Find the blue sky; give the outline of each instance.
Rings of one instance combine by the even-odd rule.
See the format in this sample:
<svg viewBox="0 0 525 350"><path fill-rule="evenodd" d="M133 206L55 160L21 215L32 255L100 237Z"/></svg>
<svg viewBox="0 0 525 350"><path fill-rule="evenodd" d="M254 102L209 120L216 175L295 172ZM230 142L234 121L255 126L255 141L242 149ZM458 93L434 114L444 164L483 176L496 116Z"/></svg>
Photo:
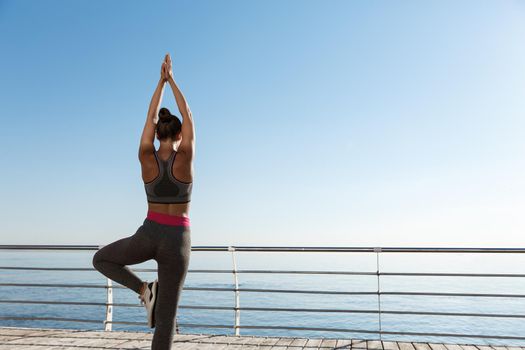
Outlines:
<svg viewBox="0 0 525 350"><path fill-rule="evenodd" d="M2 49L0 69L0 153L2 164L0 242L7 244L104 244L134 233L145 218L147 207L137 154L139 140L165 52L171 52L175 76L193 111L197 135L194 186L191 208L192 245L461 246L524 246L525 206L525 3L515 1L309 1L305 0L225 1L40 1L0 1L0 42ZM174 97L167 85L162 103L176 113Z"/></svg>

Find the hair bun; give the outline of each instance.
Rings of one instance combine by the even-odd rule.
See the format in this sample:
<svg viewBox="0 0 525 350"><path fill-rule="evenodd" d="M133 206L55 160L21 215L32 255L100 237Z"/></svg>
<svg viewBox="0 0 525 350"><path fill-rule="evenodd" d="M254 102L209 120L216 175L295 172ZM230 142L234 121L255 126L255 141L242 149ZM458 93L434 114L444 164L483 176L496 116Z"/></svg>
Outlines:
<svg viewBox="0 0 525 350"><path fill-rule="evenodd" d="M168 122L170 121L172 116L169 110L168 109L163 107L163 108L160 109L158 114L159 118L160 121L164 122Z"/></svg>

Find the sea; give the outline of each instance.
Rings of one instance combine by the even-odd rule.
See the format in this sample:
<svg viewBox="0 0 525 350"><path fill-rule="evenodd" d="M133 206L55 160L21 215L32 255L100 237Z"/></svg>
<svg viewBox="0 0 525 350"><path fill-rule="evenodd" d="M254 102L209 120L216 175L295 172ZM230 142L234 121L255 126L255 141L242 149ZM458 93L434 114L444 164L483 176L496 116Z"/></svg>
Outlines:
<svg viewBox="0 0 525 350"><path fill-rule="evenodd" d="M378 329L385 331L381 338L385 340L463 344L525 346L525 340L504 339L500 337L525 337L525 277L380 276L368 275L265 273L237 273L239 288L358 292L376 292L379 287L382 292L425 292L510 294L516 297L496 297L400 295L353 295L258 292L240 291L240 326L276 326L339 329L335 330L305 330L241 328L240 335L323 338L379 339ZM427 273L442 273L525 274L525 254L465 253L381 253L378 257L375 253L255 252L192 251L189 269L180 301L177 316L180 333L234 335L235 312L231 309L206 309L206 307L222 307L231 308L235 307L235 293L231 291L188 290L188 288L234 288L233 257L239 270L333 271L346 272L376 272L378 264L380 272ZM22 287L1 285L12 283L106 285L107 279L92 267L93 251L60 251L0 250L0 326L73 329L104 329L105 306L82 305L28 304L21 301L45 301L106 303L106 290L102 288ZM114 302L132 306L114 306L113 321L146 323L146 314L135 293L126 288L114 288ZM113 324L113 330L122 330L152 332L145 324ZM11 270L5 267L80 268L87 269L82 271ZM387 311L467 313L471 315L465 316L403 314ZM246 307L266 308L321 309L333 311L325 312L317 311L241 310ZM18 318L58 318L100 320L94 323L48 320L22 320ZM131 269L156 269L154 260L131 266ZM135 271L142 279L150 281L156 278L156 272ZM227 273L200 272L195 270L229 270ZM365 313L358 310L378 311L379 305L384 313ZM399 335L398 333L426 333L431 335ZM222 328L197 325L225 325L229 328ZM472 337L449 336L450 334L464 334ZM494 316L480 316L476 314L491 314ZM490 339L481 336L495 336Z"/></svg>

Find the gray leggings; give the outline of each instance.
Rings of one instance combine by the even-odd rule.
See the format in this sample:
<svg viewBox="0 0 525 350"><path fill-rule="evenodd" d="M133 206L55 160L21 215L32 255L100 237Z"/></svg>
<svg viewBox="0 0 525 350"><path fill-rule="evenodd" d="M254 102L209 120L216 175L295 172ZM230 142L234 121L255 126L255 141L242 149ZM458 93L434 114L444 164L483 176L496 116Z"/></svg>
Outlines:
<svg viewBox="0 0 525 350"><path fill-rule="evenodd" d="M191 231L189 226L173 226L161 224L147 218L134 235L116 241L98 250L93 257L93 266L107 277L139 293L143 281L126 266L140 263L154 258L158 264L158 297L155 308L155 329L151 348L155 350L166 349L171 349L174 331L174 324L180 297L190 261L191 243Z"/></svg>

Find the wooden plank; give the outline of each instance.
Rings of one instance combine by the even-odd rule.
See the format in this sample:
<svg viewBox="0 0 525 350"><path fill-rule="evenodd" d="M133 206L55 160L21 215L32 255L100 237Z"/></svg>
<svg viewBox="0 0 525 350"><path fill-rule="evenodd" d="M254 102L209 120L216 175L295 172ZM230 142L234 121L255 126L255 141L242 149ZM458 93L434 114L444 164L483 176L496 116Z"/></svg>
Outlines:
<svg viewBox="0 0 525 350"><path fill-rule="evenodd" d="M232 336L233 339L234 337L233 349L239 348L251 350L252 349L258 349L259 340L256 340L256 337L252 336ZM226 348L229 349L233 346L231 345Z"/></svg>
<svg viewBox="0 0 525 350"><path fill-rule="evenodd" d="M268 350L273 349L273 345L274 345L278 342L279 338L275 337L265 337L261 343L260 342L259 349L262 350Z"/></svg>
<svg viewBox="0 0 525 350"><path fill-rule="evenodd" d="M209 336L189 337L189 336L184 339L183 338L183 342L190 342L202 344L219 344L217 345L225 344L229 344L232 336L230 335L207 335Z"/></svg>
<svg viewBox="0 0 525 350"><path fill-rule="evenodd" d="M459 345L453 344L444 344L447 349L450 350L462 350L462 349Z"/></svg>
<svg viewBox="0 0 525 350"><path fill-rule="evenodd" d="M112 339L119 338L119 332L107 332L103 331L83 330L73 330L64 335L70 338L81 338L92 339L101 338Z"/></svg>
<svg viewBox="0 0 525 350"><path fill-rule="evenodd" d="M291 344L294 340L296 338L284 337L280 337L278 341L276 342L275 346L279 347L280 346L287 346Z"/></svg>
<svg viewBox="0 0 525 350"><path fill-rule="evenodd" d="M431 350L430 346L426 343L412 343L416 350Z"/></svg>
<svg viewBox="0 0 525 350"><path fill-rule="evenodd" d="M0 335L19 335L21 336L26 335L37 332L37 330L29 328L16 328L2 327L0 330Z"/></svg>
<svg viewBox="0 0 525 350"><path fill-rule="evenodd" d="M130 341L127 339L113 339L109 341L103 339L99 339L99 346L103 346L112 348L117 349L122 349L122 344L128 343ZM143 340L144 344L145 342L151 349L151 340Z"/></svg>
<svg viewBox="0 0 525 350"><path fill-rule="evenodd" d="M215 350L215 349L219 350L223 350L238 349L242 348L242 345L230 345L224 344L219 346L215 345L208 345L208 347L207 348L203 348L201 349L210 350ZM197 344L197 347L196 345L195 350L200 350L201 348L202 347L198 346L202 344Z"/></svg>
<svg viewBox="0 0 525 350"><path fill-rule="evenodd" d="M305 343L305 348L310 350L313 349L318 349L320 346L322 342L322 338L309 338L306 344Z"/></svg>
<svg viewBox="0 0 525 350"><path fill-rule="evenodd" d="M345 349L349 349L351 348L352 340L350 339L338 339L336 345L337 348Z"/></svg>
<svg viewBox="0 0 525 350"><path fill-rule="evenodd" d="M337 339L324 338L321 343L320 346L321 349L332 349L336 346L337 342Z"/></svg>
<svg viewBox="0 0 525 350"><path fill-rule="evenodd" d="M442 344L434 343L430 343L428 344L432 350L447 350L447 348Z"/></svg>
<svg viewBox="0 0 525 350"><path fill-rule="evenodd" d="M255 345L243 345L233 344L235 345L231 345L224 349L231 350L259 350L259 347ZM292 347L288 347L288 349L295 349ZM216 350L214 349L209 349L212 350Z"/></svg>
<svg viewBox="0 0 525 350"><path fill-rule="evenodd" d="M397 343L398 342L386 341L382 341L383 349L388 350L398 350L400 349Z"/></svg>
<svg viewBox="0 0 525 350"><path fill-rule="evenodd" d="M222 338L224 343L225 342L227 344L237 344L244 345L247 341L248 340L246 337L231 335L227 336L223 336Z"/></svg>
<svg viewBox="0 0 525 350"><path fill-rule="evenodd" d="M306 344L308 341L308 339L306 338L296 338L291 342L289 346L292 348L303 348Z"/></svg>
<svg viewBox="0 0 525 350"><path fill-rule="evenodd" d="M265 341L267 337L257 336L250 336L250 339L249 344L252 345L259 346Z"/></svg>
<svg viewBox="0 0 525 350"><path fill-rule="evenodd" d="M179 343L193 342L202 343L211 343L214 341L210 340L211 336L205 337L193 337L189 335L181 336L180 334L176 339L174 336L173 342L178 344Z"/></svg>
<svg viewBox="0 0 525 350"><path fill-rule="evenodd" d="M171 349L176 350L209 350L227 350L232 349L232 345L234 347L238 347L237 345L217 344L209 344L195 343L191 342L193 343L179 344L178 344Z"/></svg>
<svg viewBox="0 0 525 350"><path fill-rule="evenodd" d="M65 350L65 348L64 347L44 346L30 346L32 345L22 347L18 345L8 345L0 347L3 350Z"/></svg>
<svg viewBox="0 0 525 350"><path fill-rule="evenodd" d="M375 340L368 340L367 343L367 349L370 350L383 350L383 347L381 341Z"/></svg>
<svg viewBox="0 0 525 350"><path fill-rule="evenodd" d="M149 350L151 347L151 340L128 340L118 346L119 349L142 349Z"/></svg>
<svg viewBox="0 0 525 350"><path fill-rule="evenodd" d="M188 342L190 343L179 343L175 344L172 348L174 350L199 350L201 349L206 350L219 349L217 350L227 349L227 345L225 344L220 345L212 344L207 344Z"/></svg>
<svg viewBox="0 0 525 350"><path fill-rule="evenodd" d="M193 334L189 333L191 334L178 334L174 335L173 339L177 342L190 341L197 341L202 339L206 339L215 336L213 335L197 334ZM216 336L220 336L222 335L218 335Z"/></svg>
<svg viewBox="0 0 525 350"><path fill-rule="evenodd" d="M80 347L97 347L107 346L104 344L113 344L116 342L122 342L123 340L116 339L94 338L77 338L75 339L74 340L74 345Z"/></svg>
<svg viewBox="0 0 525 350"><path fill-rule="evenodd" d="M4 342L3 343L7 342L11 340L21 339L23 337L16 335L0 335L0 342Z"/></svg>
<svg viewBox="0 0 525 350"><path fill-rule="evenodd" d="M195 350L195 347L191 347L197 345L194 343L179 343L175 344L172 344L174 345L170 348L173 350ZM151 348L151 343L149 348L141 348L141 350L150 350Z"/></svg>
<svg viewBox="0 0 525 350"><path fill-rule="evenodd" d="M290 350L289 346L296 338L285 337L281 337L277 342L271 349L272 350Z"/></svg>
<svg viewBox="0 0 525 350"><path fill-rule="evenodd" d="M24 349L32 346L47 347L57 347L62 348L67 347L88 346L86 345L103 347L102 346L108 347L115 346L123 342L123 340L117 339L91 338L65 338L67 337L59 338L38 337L34 337L18 339L10 342L9 345L18 345L20 349Z"/></svg>
<svg viewBox="0 0 525 350"><path fill-rule="evenodd" d="M352 349L365 349L367 348L367 344L366 340L362 340L352 339Z"/></svg>
<svg viewBox="0 0 525 350"><path fill-rule="evenodd" d="M415 348L413 344L408 342L397 342L398 345L400 350L415 350Z"/></svg>
<svg viewBox="0 0 525 350"><path fill-rule="evenodd" d="M57 345L61 345L59 344L53 344L54 339L52 339L44 337L35 337L37 336L29 338L23 337L17 339L11 340L9 345L28 345L26 346L35 345L50 345L48 346ZM66 340L69 344L71 342L66 339L62 338L62 341ZM58 342L60 342L61 338L58 338Z"/></svg>
<svg viewBox="0 0 525 350"><path fill-rule="evenodd" d="M278 341L281 338L277 337L264 337L260 345L275 345Z"/></svg>
<svg viewBox="0 0 525 350"><path fill-rule="evenodd" d="M479 349L475 347L477 346L469 345L461 345L461 348L464 350L477 350Z"/></svg>
<svg viewBox="0 0 525 350"><path fill-rule="evenodd" d="M117 334L118 338L122 339L131 340L137 340L152 339L153 335L153 333L149 332L132 332L124 331L120 332L120 330ZM114 333L114 331L110 332ZM105 332L108 333L110 333L109 332Z"/></svg>

